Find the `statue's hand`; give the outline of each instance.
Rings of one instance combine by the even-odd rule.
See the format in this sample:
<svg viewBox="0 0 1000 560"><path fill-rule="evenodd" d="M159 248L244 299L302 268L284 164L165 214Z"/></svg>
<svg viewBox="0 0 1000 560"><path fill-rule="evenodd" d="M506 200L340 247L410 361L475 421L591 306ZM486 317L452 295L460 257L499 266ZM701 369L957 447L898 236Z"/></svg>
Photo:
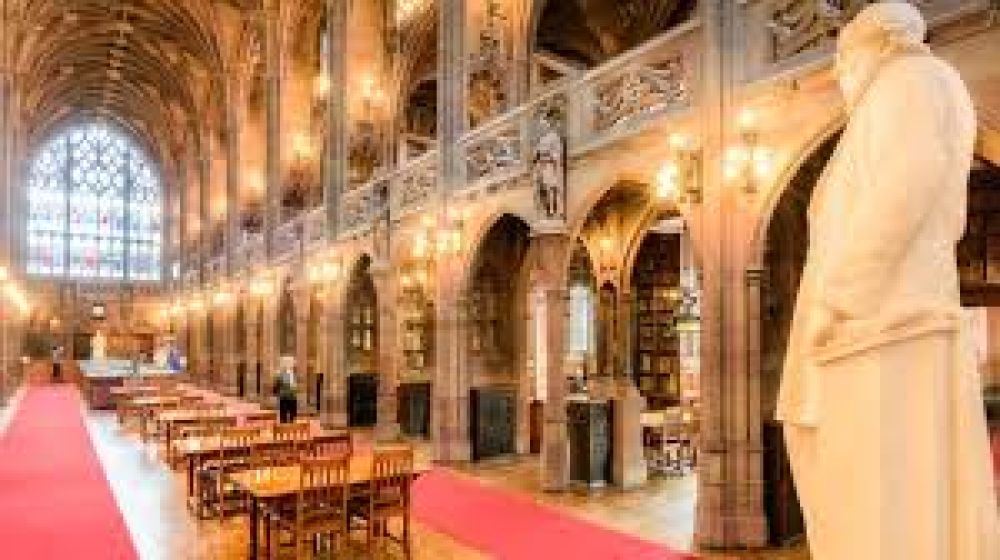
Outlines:
<svg viewBox="0 0 1000 560"><path fill-rule="evenodd" d="M837 330L844 318L827 307L823 306L817 311L818 315L814 323L814 327L808 341L809 348L816 349L827 346L834 338Z"/></svg>

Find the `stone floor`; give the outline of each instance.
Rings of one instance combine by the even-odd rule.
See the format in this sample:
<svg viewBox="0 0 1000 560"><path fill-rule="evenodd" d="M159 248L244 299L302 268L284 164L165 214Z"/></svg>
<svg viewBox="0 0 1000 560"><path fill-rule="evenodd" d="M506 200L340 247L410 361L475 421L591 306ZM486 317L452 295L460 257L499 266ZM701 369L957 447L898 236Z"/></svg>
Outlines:
<svg viewBox="0 0 1000 560"><path fill-rule="evenodd" d="M87 413L87 423L99 457L106 470L113 491L142 558L150 560L207 560L244 558L247 544L247 522L242 518L234 518L221 522L213 520L199 521L190 515L184 503L184 480L181 474L168 470L158 458L155 447L142 445L133 434L124 433L110 414ZM625 492L610 489L593 493L573 492L554 494L540 492L537 481L537 459L528 457L457 466L458 471L484 482L527 494L562 511L680 549L690 548L696 485L692 476L657 479L641 490ZM414 558L430 560L474 560L485 557L450 538L415 523L413 544ZM809 556L800 551L767 551L750 553L703 553L707 560L807 560ZM386 549L379 558L401 557L397 550Z"/></svg>

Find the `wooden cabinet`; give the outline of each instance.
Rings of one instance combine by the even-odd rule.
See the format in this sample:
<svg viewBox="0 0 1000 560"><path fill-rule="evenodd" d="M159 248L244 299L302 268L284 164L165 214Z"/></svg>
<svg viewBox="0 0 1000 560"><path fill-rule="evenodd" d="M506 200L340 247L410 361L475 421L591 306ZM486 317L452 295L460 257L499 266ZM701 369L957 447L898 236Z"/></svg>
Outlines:
<svg viewBox="0 0 1000 560"><path fill-rule="evenodd" d="M398 397L399 401L398 412L398 421L403 433L410 436L429 437L430 433L431 393L431 385L427 381L417 383L403 383L398 388Z"/></svg>
<svg viewBox="0 0 1000 560"><path fill-rule="evenodd" d="M515 392L513 388L499 387L480 387L471 390L470 407L470 430L472 437L472 457L474 461L515 452L516 409L515 404Z"/></svg>
<svg viewBox="0 0 1000 560"><path fill-rule="evenodd" d="M356 373L348 376L348 421L350 427L366 427L375 426L377 418L378 376L372 373Z"/></svg>
<svg viewBox="0 0 1000 560"><path fill-rule="evenodd" d="M592 486L601 486L611 481L612 447L612 403L608 401L570 400L567 404L568 432L570 448L570 481L585 483Z"/></svg>

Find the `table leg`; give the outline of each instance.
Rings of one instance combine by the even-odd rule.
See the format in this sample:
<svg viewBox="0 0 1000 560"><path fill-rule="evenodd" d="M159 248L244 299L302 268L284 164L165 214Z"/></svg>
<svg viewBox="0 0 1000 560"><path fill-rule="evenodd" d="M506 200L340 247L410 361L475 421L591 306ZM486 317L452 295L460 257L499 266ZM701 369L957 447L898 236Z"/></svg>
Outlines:
<svg viewBox="0 0 1000 560"><path fill-rule="evenodd" d="M258 549L259 545L258 541L259 523L259 505L257 497L251 494L250 499L251 504L250 521L250 546L249 557L254 560L258 559Z"/></svg>
<svg viewBox="0 0 1000 560"><path fill-rule="evenodd" d="M165 427L166 452L166 456L168 467L172 469L173 468L172 445L172 429L173 423L168 421Z"/></svg>
<svg viewBox="0 0 1000 560"><path fill-rule="evenodd" d="M194 455L192 454L188 456L188 473L187 480L188 498L192 497L194 494L194 482L195 462Z"/></svg>

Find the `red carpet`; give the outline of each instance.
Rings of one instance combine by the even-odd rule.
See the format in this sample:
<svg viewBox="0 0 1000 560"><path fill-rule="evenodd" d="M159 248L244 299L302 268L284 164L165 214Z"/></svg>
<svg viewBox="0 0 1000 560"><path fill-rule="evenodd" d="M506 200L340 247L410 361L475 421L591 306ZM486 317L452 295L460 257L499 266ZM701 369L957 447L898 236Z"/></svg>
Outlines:
<svg viewBox="0 0 1000 560"><path fill-rule="evenodd" d="M665 547L564 514L553 508L538 504L526 497L478 483L442 469L435 469L417 479L414 489L414 517L432 529L450 536L463 544L499 560L520 560L566 558L577 560L670 560L693 559L695 555L675 552Z"/></svg>
<svg viewBox="0 0 1000 560"><path fill-rule="evenodd" d="M81 401L75 385L33 385L28 387L10 426L0 440L0 558L7 560L133 560L137 554L88 435L81 414Z"/></svg>

